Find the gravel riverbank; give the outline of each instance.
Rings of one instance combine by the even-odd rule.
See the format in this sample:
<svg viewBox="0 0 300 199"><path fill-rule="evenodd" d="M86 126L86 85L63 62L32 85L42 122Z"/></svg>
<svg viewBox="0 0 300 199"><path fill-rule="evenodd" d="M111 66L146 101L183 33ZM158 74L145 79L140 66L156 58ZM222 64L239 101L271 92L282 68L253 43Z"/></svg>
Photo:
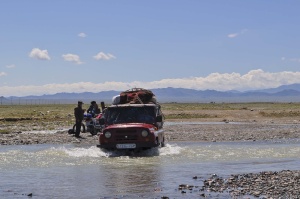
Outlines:
<svg viewBox="0 0 300 199"><path fill-rule="evenodd" d="M282 123L282 121L273 122L201 122L197 121L195 122L178 121L174 122L166 122L164 128L167 142L190 141L210 142L229 141L251 141L266 140L289 139L300 138L300 124L296 122L288 123ZM51 130L51 134L49 130L23 131L15 131L7 133L0 133L0 145L16 145L39 144L64 144L71 143L94 144L98 144L98 137L87 133L81 133L82 139L78 139L68 133L68 129L62 130L62 127L58 127L59 130Z"/></svg>
<svg viewBox="0 0 300 199"><path fill-rule="evenodd" d="M211 193L219 194L223 196L228 195L232 198L247 198L252 197L264 199L295 199L300 197L300 171L298 170L290 171L292 170L284 170L279 172L275 171L266 171L255 173L234 174L226 178L219 177L217 174L213 174L210 178L203 180L203 186L200 186L181 184L177 187L181 194L189 195L189 193L194 193L195 191L199 191L199 196L203 198L207 197L211 199ZM193 179L197 181L198 177L194 175Z"/></svg>

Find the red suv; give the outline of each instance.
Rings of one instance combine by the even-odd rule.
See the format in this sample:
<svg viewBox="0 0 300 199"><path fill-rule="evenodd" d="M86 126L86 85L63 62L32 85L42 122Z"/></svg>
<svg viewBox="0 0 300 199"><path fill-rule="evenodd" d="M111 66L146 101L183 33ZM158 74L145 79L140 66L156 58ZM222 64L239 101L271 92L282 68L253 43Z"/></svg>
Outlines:
<svg viewBox="0 0 300 199"><path fill-rule="evenodd" d="M119 150L128 149L132 150L139 149L147 149L160 146L163 147L165 144L165 139L163 127L163 116L161 110L160 105L156 104L121 104L117 105L113 105L106 108L100 120L100 124L105 126L99 136L99 143L98 147L106 149L121 149Z"/></svg>

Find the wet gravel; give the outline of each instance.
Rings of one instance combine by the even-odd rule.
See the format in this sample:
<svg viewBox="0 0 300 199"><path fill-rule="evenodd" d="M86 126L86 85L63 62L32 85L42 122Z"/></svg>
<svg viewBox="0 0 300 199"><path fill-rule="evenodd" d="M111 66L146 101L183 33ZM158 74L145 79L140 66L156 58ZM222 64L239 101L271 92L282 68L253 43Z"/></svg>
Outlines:
<svg viewBox="0 0 300 199"><path fill-rule="evenodd" d="M87 133L81 133L81 138L77 138L73 136L75 135L68 134L68 130L59 130L54 133L24 132L11 132L13 133L0 134L1 139L0 140L0 144L3 145L20 145L41 144L66 144L71 143L90 144L94 144L96 145L98 141L98 136L92 136L91 134Z"/></svg>
<svg viewBox="0 0 300 199"><path fill-rule="evenodd" d="M255 122L247 123L236 123L230 122L226 123L208 124L207 123L201 124L180 124L165 126L166 136L169 141L203 141L207 142L230 141L249 141L266 140L289 139L300 138L300 123L292 123L288 124L284 123L272 123L274 122L262 123Z"/></svg>
<svg viewBox="0 0 300 199"><path fill-rule="evenodd" d="M250 196L264 198L300 198L300 171L298 170L290 171L292 170L284 170L279 172L269 171L265 171L258 173L235 174L230 176L226 178L222 178L215 174L209 178L204 180L203 186L199 188L200 194L204 197L209 195L209 193L226 193L233 198L250 198L246 196ZM188 185L188 186L179 185L179 189L183 190L193 186Z"/></svg>

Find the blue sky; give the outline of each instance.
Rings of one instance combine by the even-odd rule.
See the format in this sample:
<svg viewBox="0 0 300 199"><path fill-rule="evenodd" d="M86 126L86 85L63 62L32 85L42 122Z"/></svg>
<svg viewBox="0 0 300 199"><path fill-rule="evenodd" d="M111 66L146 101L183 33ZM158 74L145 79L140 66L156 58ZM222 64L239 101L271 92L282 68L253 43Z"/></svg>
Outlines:
<svg viewBox="0 0 300 199"><path fill-rule="evenodd" d="M133 87L155 88L166 87L179 87L203 90L207 89L224 90L245 90L269 88L287 84L300 83L300 38L299 13L300 1L292 0L283 1L239 0L212 0L208 1L196 0L154 0L148 1L84 0L55 0L49 1L27 0L2 0L0 6L0 96L18 96L50 94L61 92L97 92L107 90L124 90Z"/></svg>

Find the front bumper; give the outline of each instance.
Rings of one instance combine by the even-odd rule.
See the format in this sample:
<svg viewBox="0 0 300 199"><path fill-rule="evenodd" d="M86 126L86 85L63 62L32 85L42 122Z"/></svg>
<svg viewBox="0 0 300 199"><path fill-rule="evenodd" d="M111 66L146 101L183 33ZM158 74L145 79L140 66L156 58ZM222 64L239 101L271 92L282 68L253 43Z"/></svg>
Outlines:
<svg viewBox="0 0 300 199"><path fill-rule="evenodd" d="M126 150L144 149L158 147L159 145L158 143L154 142L140 142L136 143L136 142L134 143L106 143L97 145L97 147L105 149L109 149ZM121 146L125 146L126 147L121 147ZM131 147L134 146L136 147ZM126 148L129 147L131 148Z"/></svg>

